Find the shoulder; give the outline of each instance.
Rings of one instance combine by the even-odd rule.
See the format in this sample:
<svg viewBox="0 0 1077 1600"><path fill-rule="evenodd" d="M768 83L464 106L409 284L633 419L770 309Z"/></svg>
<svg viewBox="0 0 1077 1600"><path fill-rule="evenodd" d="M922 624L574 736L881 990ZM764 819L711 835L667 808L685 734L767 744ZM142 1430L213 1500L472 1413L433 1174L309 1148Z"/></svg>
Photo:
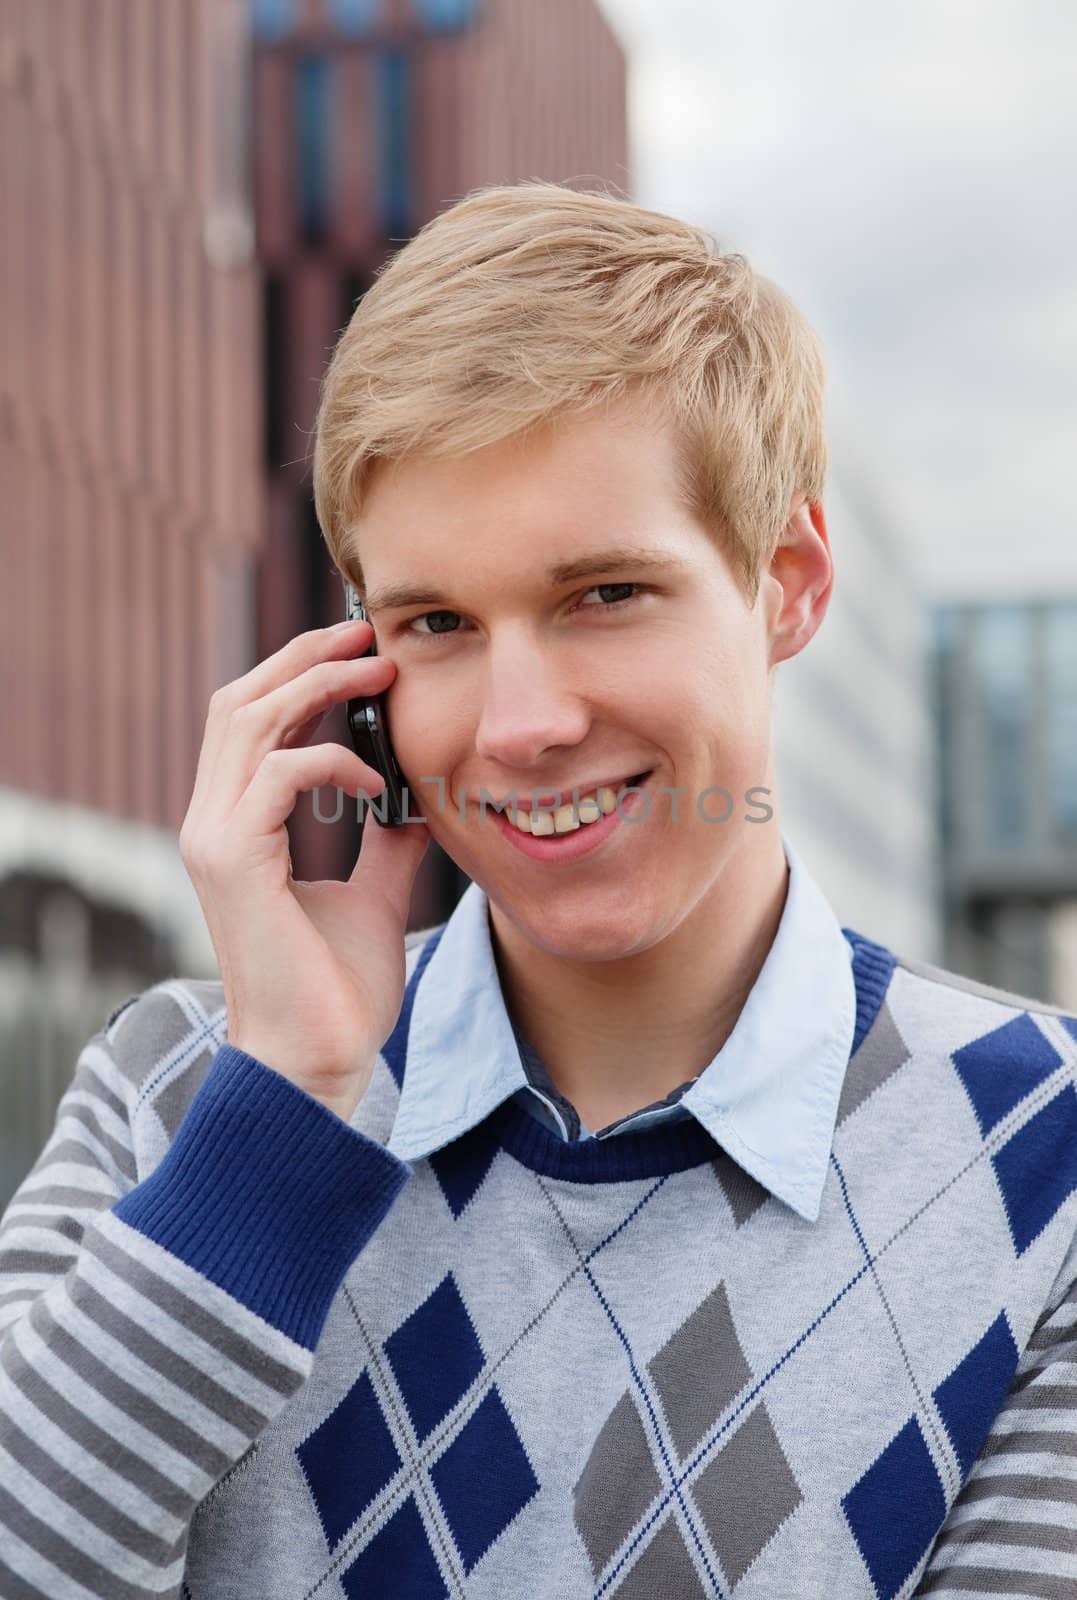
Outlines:
<svg viewBox="0 0 1077 1600"><path fill-rule="evenodd" d="M226 1038L227 1016L221 981L178 976L164 979L124 1000L112 1010L100 1035L114 1064L130 1087L143 1097L167 1076L170 1081L213 1055Z"/></svg>
<svg viewBox="0 0 1077 1600"><path fill-rule="evenodd" d="M1049 1017L1057 1017L1077 1026L1077 1019L1071 1011L1038 998L983 983L939 966L898 955L895 959L896 965L906 972L941 990L963 994L1015 1012L1027 1012Z"/></svg>
<svg viewBox="0 0 1077 1600"><path fill-rule="evenodd" d="M852 951L854 969L861 974L879 974L885 991L896 977L901 979L906 988L917 990L938 1008L957 1007L967 1009L979 1002L982 1006L1061 1019L1076 1028L1077 1019L1071 1009L1053 1004L1045 1000L981 982L941 966L908 956L851 927L844 927L843 931Z"/></svg>
<svg viewBox="0 0 1077 1600"><path fill-rule="evenodd" d="M1040 998L981 982L947 968L898 953L849 929L856 963L879 974L889 1021L895 1025L907 1044L917 1043L955 1057L976 1058L1006 1066L1020 1060L1048 1071L1064 1062L1077 1071L1077 1017L1073 1011Z"/></svg>
<svg viewBox="0 0 1077 1600"><path fill-rule="evenodd" d="M980 982L931 964L902 959L897 966L907 984L920 986L922 1009L928 1023L942 1037L971 1094L977 1081L983 1084L1001 1072L1014 1093L1020 1085L1026 1093L1064 1069L1057 1086L1077 1083L1077 1016L1070 1010L1035 997Z"/></svg>

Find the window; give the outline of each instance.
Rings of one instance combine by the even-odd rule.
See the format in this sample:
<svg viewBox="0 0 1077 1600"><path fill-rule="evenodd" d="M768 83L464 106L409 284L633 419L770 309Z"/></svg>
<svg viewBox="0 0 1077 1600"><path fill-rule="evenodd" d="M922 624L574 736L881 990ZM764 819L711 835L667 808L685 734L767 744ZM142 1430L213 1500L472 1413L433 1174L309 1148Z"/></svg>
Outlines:
<svg viewBox="0 0 1077 1600"><path fill-rule="evenodd" d="M476 0L411 0L413 16L418 23L432 33L450 33L462 31L475 22L477 9Z"/></svg>
<svg viewBox="0 0 1077 1600"><path fill-rule="evenodd" d="M990 606L980 615L974 637L975 669L982 699L986 744L987 825L992 842L1001 846L1019 846L1026 828L1026 801L1028 785L1033 780L1026 758L1026 730L1029 719L1028 693L1031 658L1030 615L1019 606Z"/></svg>
<svg viewBox="0 0 1077 1600"><path fill-rule="evenodd" d="M334 65L329 57L320 53L307 53L298 59L296 71L295 99L298 202L300 230L305 243L315 245L322 243L329 223L331 188L331 172L330 167L333 119Z"/></svg>
<svg viewBox="0 0 1077 1600"><path fill-rule="evenodd" d="M251 8L251 26L256 39L273 41L281 38L291 31L295 22L295 0L250 0Z"/></svg>
<svg viewBox="0 0 1077 1600"><path fill-rule="evenodd" d="M384 0L326 0L330 23L342 32L351 36L361 37L371 32L384 23Z"/></svg>
<svg viewBox="0 0 1077 1600"><path fill-rule="evenodd" d="M412 159L410 137L411 62L404 49L392 48L378 52L377 75L379 103L380 157L380 204L383 230L387 239L409 238L413 232L413 202L411 182Z"/></svg>

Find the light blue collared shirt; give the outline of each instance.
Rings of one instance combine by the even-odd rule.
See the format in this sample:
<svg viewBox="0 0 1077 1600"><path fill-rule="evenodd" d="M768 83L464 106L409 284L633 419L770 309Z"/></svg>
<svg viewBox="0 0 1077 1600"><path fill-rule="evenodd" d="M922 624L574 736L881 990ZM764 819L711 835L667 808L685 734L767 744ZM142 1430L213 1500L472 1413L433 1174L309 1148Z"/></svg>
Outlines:
<svg viewBox="0 0 1077 1600"><path fill-rule="evenodd" d="M663 1102L641 1109L594 1136L603 1139L694 1116L740 1167L811 1222L819 1213L842 1086L855 1032L856 994L852 968L853 949L830 906L783 834L782 841L790 871L786 900L775 939L729 1037L703 1071ZM406 1161L423 1159L471 1129L512 1096L564 1137L567 1102L557 1094L537 1058L516 1035L504 1001L492 945L486 894L474 881L462 895L419 979L413 999L402 1091L387 1149Z"/></svg>

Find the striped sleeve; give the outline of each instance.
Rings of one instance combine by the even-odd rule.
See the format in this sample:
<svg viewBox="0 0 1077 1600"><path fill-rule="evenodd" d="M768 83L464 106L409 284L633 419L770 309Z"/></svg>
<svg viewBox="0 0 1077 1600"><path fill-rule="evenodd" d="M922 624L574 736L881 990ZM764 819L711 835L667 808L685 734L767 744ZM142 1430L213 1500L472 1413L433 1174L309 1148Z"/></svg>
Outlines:
<svg viewBox="0 0 1077 1600"><path fill-rule="evenodd" d="M984 1445L935 1542L915 1595L1017 1597L1027 1600L1072 1600L1077 1594L1077 1244L1073 1243L1048 1305L1023 1352L1003 1404L995 1416Z"/></svg>
<svg viewBox="0 0 1077 1600"><path fill-rule="evenodd" d="M135 1087L121 1071L107 1029L84 1045L46 1146L0 1220L0 1593L8 1600L132 1600L180 1595L190 1523L201 1500L250 1447L307 1378L329 1307L352 1261L385 1217L410 1174L408 1166L273 1070L226 1043L219 1047L164 1156L140 1183L132 1127Z"/></svg>

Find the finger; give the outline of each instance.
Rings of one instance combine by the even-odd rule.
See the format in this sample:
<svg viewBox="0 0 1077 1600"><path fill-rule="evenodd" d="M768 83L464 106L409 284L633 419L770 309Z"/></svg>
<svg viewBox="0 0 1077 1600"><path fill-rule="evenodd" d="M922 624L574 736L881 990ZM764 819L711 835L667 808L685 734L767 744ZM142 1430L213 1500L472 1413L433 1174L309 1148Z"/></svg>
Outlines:
<svg viewBox="0 0 1077 1600"><path fill-rule="evenodd" d="M229 686L231 703L237 705L260 699L320 662L352 657L368 650L375 641L373 625L366 619L352 622L345 627L334 626L306 631L296 636L279 650L266 658Z"/></svg>
<svg viewBox="0 0 1077 1600"><path fill-rule="evenodd" d="M339 744L328 742L296 749L274 749L264 757L228 821L228 829L236 843L237 855L242 857L245 842L263 842L280 832L295 806L299 794L323 786L336 785L355 798L362 791L375 798L384 787L385 779L363 762L358 755Z"/></svg>
<svg viewBox="0 0 1077 1600"><path fill-rule="evenodd" d="M220 816L232 810L268 754L278 748L291 748L298 742L289 737L312 721L319 720L335 705L355 696L368 697L384 693L394 679L396 666L388 657L376 657L320 663L258 700L238 707L229 718L227 735L213 773L211 794L206 799L207 816Z"/></svg>
<svg viewBox="0 0 1077 1600"><path fill-rule="evenodd" d="M320 662L361 658L375 641L373 625L366 619L339 628L335 626L301 633L244 675L216 691L210 702L192 796L192 804L200 807L216 784L217 764L229 738L229 725L233 711L268 694Z"/></svg>

